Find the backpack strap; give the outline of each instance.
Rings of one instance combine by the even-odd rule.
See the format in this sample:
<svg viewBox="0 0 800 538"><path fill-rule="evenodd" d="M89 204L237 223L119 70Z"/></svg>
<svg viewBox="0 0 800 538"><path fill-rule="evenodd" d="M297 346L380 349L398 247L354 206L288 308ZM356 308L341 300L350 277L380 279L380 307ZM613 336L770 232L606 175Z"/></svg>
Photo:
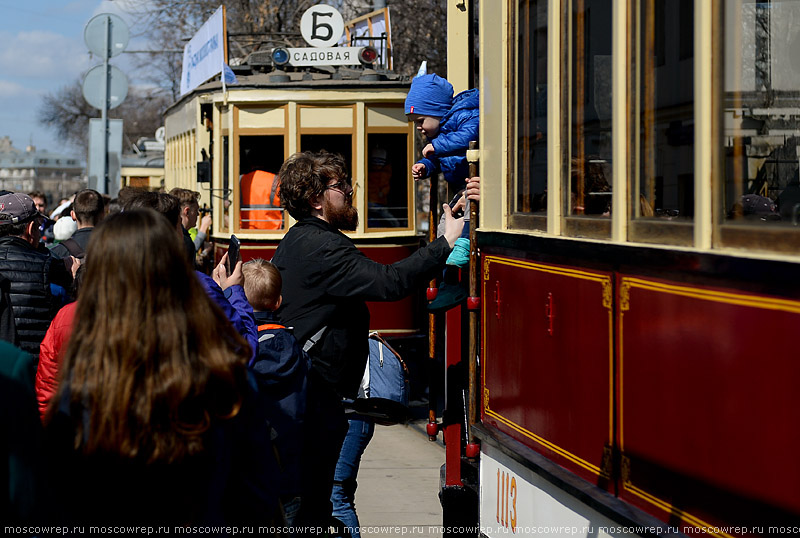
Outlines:
<svg viewBox="0 0 800 538"><path fill-rule="evenodd" d="M70 254L76 258L82 258L85 256L85 252L83 248L77 243L77 241L70 237L60 243L67 249Z"/></svg>
<svg viewBox="0 0 800 538"><path fill-rule="evenodd" d="M327 326L324 326L319 330L307 340L303 346L303 351L308 352L319 340L327 328Z"/></svg>

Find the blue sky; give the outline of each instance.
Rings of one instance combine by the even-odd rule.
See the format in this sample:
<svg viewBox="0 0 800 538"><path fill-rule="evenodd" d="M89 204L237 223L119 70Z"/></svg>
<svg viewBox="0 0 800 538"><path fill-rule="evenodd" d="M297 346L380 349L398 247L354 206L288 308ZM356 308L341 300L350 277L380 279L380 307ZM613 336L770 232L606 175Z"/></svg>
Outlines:
<svg viewBox="0 0 800 538"><path fill-rule="evenodd" d="M30 0L24 3L17 0L0 0L0 137L9 135L15 147L23 149L31 142L39 149L62 152L68 149L52 131L40 125L37 120L37 112L43 95L71 83L101 61L98 57L90 55L84 41L83 33L86 23L95 15L106 12L119 13L110 0ZM126 54L112 58L111 63L125 71Z"/></svg>

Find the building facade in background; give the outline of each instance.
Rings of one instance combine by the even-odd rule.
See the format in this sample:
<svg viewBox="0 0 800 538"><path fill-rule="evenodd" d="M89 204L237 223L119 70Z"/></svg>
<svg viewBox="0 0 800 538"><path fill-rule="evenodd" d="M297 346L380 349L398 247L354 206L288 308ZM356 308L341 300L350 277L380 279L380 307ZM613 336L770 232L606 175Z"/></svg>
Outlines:
<svg viewBox="0 0 800 538"><path fill-rule="evenodd" d="M22 150L15 148L12 141L8 136L0 137L0 188L16 192L29 192L33 190L41 190L47 194L49 203L53 204L63 197L67 197L87 186L84 160L76 156L50 152L46 150L38 150L33 146L29 146Z"/></svg>

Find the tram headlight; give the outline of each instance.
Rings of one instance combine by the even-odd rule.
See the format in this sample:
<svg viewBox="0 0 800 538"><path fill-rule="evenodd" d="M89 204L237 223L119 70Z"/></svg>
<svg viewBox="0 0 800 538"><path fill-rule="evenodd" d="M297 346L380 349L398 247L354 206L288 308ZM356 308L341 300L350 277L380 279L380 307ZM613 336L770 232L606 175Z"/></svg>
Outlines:
<svg viewBox="0 0 800 538"><path fill-rule="evenodd" d="M366 67L371 66L375 63L378 58L378 50L371 46L366 46L361 48L358 54L360 63Z"/></svg>
<svg viewBox="0 0 800 538"><path fill-rule="evenodd" d="M273 64L277 66L282 66L288 63L290 59L290 55L288 50L282 47L278 47L273 49L271 55Z"/></svg>

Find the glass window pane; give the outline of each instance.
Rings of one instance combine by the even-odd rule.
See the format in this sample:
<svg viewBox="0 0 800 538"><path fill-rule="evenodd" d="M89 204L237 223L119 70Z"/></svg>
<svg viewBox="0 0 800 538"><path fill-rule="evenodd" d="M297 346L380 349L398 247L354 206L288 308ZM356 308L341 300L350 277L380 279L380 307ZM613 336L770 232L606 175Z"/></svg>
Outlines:
<svg viewBox="0 0 800 538"><path fill-rule="evenodd" d="M612 4L604 0L572 0L569 25L570 63L571 67L570 80L570 176L565 188L567 195L567 215L610 218L612 190L611 186L612 170L611 108L612 74L611 50Z"/></svg>
<svg viewBox="0 0 800 538"><path fill-rule="evenodd" d="M657 222L676 221L691 222L694 214L694 65L693 50L694 0L643 0L638 5L637 19L638 29L635 63L637 74L633 90L636 124L634 134L636 151L634 168L637 179L633 184L631 206L633 219ZM660 240L665 239L663 235L657 234ZM635 237L646 241L647 237Z"/></svg>
<svg viewBox="0 0 800 538"><path fill-rule="evenodd" d="M279 192L277 186L277 174L284 160L284 139L282 135L272 135L268 136L240 136L239 141L239 164L240 176L239 180L240 192L239 201L240 229L253 230L279 230L283 228L284 212L280 205Z"/></svg>
<svg viewBox="0 0 800 538"><path fill-rule="evenodd" d="M517 148L518 176L514 206L514 212L546 214L547 168L547 0L519 0L518 46L517 105Z"/></svg>
<svg viewBox="0 0 800 538"><path fill-rule="evenodd" d="M318 152L324 150L330 153L336 153L341 155L344 159L348 173L352 173L352 136L349 134L303 134L301 137L301 147L299 151L307 151Z"/></svg>
<svg viewBox="0 0 800 538"><path fill-rule="evenodd" d="M723 3L724 61L724 169L723 202L726 221L774 228L787 227L798 222L800 215L800 183L798 179L800 126L800 0L760 1L729 0Z"/></svg>
<svg viewBox="0 0 800 538"><path fill-rule="evenodd" d="M407 228L409 224L408 186L410 175L407 168L408 156L408 134L372 134L367 136L368 156L366 188L367 192L367 228Z"/></svg>

